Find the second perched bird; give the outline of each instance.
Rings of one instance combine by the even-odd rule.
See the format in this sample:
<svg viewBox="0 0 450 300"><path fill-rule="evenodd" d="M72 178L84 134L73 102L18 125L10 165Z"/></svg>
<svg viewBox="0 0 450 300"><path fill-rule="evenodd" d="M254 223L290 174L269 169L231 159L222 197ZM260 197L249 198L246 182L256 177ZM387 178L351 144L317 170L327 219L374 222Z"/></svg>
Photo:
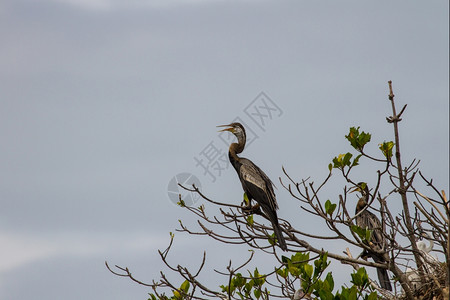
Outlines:
<svg viewBox="0 0 450 300"><path fill-rule="evenodd" d="M358 213L366 207L368 203L367 202L370 196L368 187L365 182L358 183L356 188L350 192L361 191L362 196L357 203L355 211L356 216L356 224L363 229L368 229L372 231L370 246L375 250L384 250L386 243L385 238L383 234L381 223L377 216L370 212L366 209L358 215ZM388 274L386 269L382 268L377 268L377 273L380 284L382 288L391 291L392 289ZM376 263L387 263L383 255L379 253L369 251L368 254Z"/></svg>
<svg viewBox="0 0 450 300"><path fill-rule="evenodd" d="M227 125L222 125L217 127L229 127L220 131L228 131L234 134L238 138L238 143L232 143L229 148L229 158L238 175L245 193L250 201L253 199L257 202L271 223L278 241L280 248L285 251L287 250L287 246L281 230L280 228L276 211L278 208L272 182L264 172L249 159L237 157L237 154L241 153L244 149L246 141L246 133L244 127L238 122Z"/></svg>

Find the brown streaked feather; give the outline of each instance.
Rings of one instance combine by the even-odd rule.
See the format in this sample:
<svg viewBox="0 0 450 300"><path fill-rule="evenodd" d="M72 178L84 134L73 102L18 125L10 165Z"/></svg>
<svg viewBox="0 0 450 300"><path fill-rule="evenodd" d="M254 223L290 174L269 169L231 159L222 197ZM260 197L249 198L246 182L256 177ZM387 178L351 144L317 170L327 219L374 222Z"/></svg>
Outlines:
<svg viewBox="0 0 450 300"><path fill-rule="evenodd" d="M272 182L264 172L257 166L251 161L245 158L240 159L241 166L239 169L239 173L238 175L243 185L244 190L250 187L244 186L246 182L250 183L259 188L265 195L264 195L270 208L274 210L278 209Z"/></svg>
<svg viewBox="0 0 450 300"><path fill-rule="evenodd" d="M382 233L382 226L380 221L377 216L367 210L364 211L356 217L356 223L359 227L363 228L367 228L372 231L372 236L371 241L375 247L375 250L381 250L385 248L385 239ZM356 214L363 209L365 205L364 205L359 210L357 207ZM360 199L359 201L364 201L365 204L367 203L365 201Z"/></svg>
<svg viewBox="0 0 450 300"><path fill-rule="evenodd" d="M362 197L359 200L356 207L355 212L357 215L355 220L357 225L362 228L372 230L371 243L370 247L377 251L384 251L386 248L386 241L383 232L382 224L381 223L377 216L366 209L362 211L367 205L367 198L369 194L368 187L363 193ZM389 278L389 276L386 269L382 268L377 268L377 273L378 279L382 288L391 291L392 287ZM373 260L378 263L387 263L383 255L375 252L369 251L368 253Z"/></svg>

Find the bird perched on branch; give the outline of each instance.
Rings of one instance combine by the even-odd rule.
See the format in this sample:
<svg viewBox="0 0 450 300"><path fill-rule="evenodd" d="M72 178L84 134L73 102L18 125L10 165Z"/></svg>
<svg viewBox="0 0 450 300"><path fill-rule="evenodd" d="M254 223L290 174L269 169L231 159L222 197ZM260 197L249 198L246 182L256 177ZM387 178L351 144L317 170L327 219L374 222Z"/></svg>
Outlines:
<svg viewBox="0 0 450 300"><path fill-rule="evenodd" d="M249 206L253 198L262 209L265 215L270 221L281 249L285 251L287 250L287 246L281 230L280 228L276 211L278 208L272 182L264 172L249 159L238 157L237 154L241 153L244 149L246 141L246 133L244 127L239 123L230 123L232 124L217 126L220 127L228 127L220 131L228 131L234 134L237 137L238 143L232 143L229 148L229 158L238 175L245 193L249 200Z"/></svg>
<svg viewBox="0 0 450 300"><path fill-rule="evenodd" d="M368 205L368 200L370 196L369 189L366 183L360 182L351 192L359 191L362 196L358 200L355 211L357 227L358 226L363 229L367 229L372 231L371 238L368 246L377 251L384 250L386 245L385 236L384 236L381 223L377 216L365 209L362 213L361 211ZM380 284L382 288L387 290L392 291L392 287L388 277L387 269L381 268L377 268L377 273ZM386 261L383 254L375 252L367 251L365 249L365 254L369 256L377 263L386 263Z"/></svg>

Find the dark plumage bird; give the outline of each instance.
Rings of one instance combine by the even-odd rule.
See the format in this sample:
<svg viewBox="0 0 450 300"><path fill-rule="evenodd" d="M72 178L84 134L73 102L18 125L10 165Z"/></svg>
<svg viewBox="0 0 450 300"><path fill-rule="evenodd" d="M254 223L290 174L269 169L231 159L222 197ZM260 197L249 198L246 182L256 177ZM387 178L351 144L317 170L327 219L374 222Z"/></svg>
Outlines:
<svg viewBox="0 0 450 300"><path fill-rule="evenodd" d="M364 229L366 228L373 231L372 232L371 238L369 246L375 250L380 250L385 249L386 243L385 238L382 231L382 226L380 221L377 216L367 210L367 209L356 216L356 224L360 227ZM358 200L355 211L355 214L357 214L367 206L367 202L370 196L368 187L366 183L360 182L355 189L350 192L360 191L362 195L360 199ZM380 284L382 288L391 291L392 288L387 271L387 269L381 268L377 268L377 273ZM387 263L383 255L375 252L368 251L367 255L371 257L376 263Z"/></svg>
<svg viewBox="0 0 450 300"><path fill-rule="evenodd" d="M228 131L234 134L238 138L238 143L232 143L229 148L229 158L238 175L245 193L250 201L253 199L257 202L271 223L280 247L282 250L286 251L287 249L286 243L280 228L276 211L278 208L272 182L264 172L249 159L238 157L237 154L241 153L244 149L246 141L246 135L244 127L239 123L230 123L232 124L217 126L220 127L229 127L220 131Z"/></svg>

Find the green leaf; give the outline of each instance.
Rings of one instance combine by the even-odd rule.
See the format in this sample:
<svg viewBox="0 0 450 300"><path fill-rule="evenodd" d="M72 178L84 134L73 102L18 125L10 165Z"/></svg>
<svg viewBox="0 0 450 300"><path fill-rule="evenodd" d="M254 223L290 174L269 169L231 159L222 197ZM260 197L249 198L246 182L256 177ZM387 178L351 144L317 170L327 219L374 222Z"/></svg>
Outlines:
<svg viewBox="0 0 450 300"><path fill-rule="evenodd" d="M334 288L334 280L331 272L329 272L326 277L325 280L325 282L327 282L329 289L331 292Z"/></svg>
<svg viewBox="0 0 450 300"><path fill-rule="evenodd" d="M393 156L393 152L394 142L390 141L388 142L384 142L380 144L379 143L379 148L382 152L385 157L389 159Z"/></svg>
<svg viewBox="0 0 450 300"><path fill-rule="evenodd" d="M343 300L346 299L344 300L348 299L349 289L343 286L342 289L341 294L340 292L340 296L339 298Z"/></svg>
<svg viewBox="0 0 450 300"><path fill-rule="evenodd" d="M370 242L371 240L372 234L372 230L370 230L366 229L365 232L366 230L365 235L365 240L366 242Z"/></svg>
<svg viewBox="0 0 450 300"><path fill-rule="evenodd" d="M306 263L309 259L309 252L304 253L298 252L296 254L292 255L290 260L295 263Z"/></svg>
<svg viewBox="0 0 450 300"><path fill-rule="evenodd" d="M289 272L292 276L297 277L302 273L303 268L304 264L305 266L309 260L309 253L305 253L297 252L297 253L291 256L291 259L284 257L287 262L287 267L289 271Z"/></svg>
<svg viewBox="0 0 450 300"><path fill-rule="evenodd" d="M356 233L359 237L359 238L364 239L365 239L366 232L365 234L365 232L366 230L356 225L352 225L351 228L352 231Z"/></svg>
<svg viewBox="0 0 450 300"><path fill-rule="evenodd" d="M185 280L180 287L180 291L181 290L186 293L188 293L188 292L190 285L189 281L187 280Z"/></svg>
<svg viewBox="0 0 450 300"><path fill-rule="evenodd" d="M368 277L367 273L364 267L362 267L358 269L356 273L352 273L351 275L352 279L351 282L356 286L363 288L368 284L369 284Z"/></svg>
<svg viewBox="0 0 450 300"><path fill-rule="evenodd" d="M325 210L328 215L332 216L332 214L336 208L337 205L336 204L332 204L330 200L327 200L325 203Z"/></svg>
<svg viewBox="0 0 450 300"><path fill-rule="evenodd" d="M287 268L289 272L292 276L296 277L300 276L301 272L301 269L290 262L291 263L289 263Z"/></svg>
<svg viewBox="0 0 450 300"><path fill-rule="evenodd" d="M309 264L305 264L304 266L304 270L307 276L307 277L311 278L313 273L313 266Z"/></svg>
<svg viewBox="0 0 450 300"><path fill-rule="evenodd" d="M349 153L341 154L340 154L332 160L333 164L333 168L343 169L346 166L350 166L351 164L350 160L353 155L352 154L348 152Z"/></svg>
<svg viewBox="0 0 450 300"><path fill-rule="evenodd" d="M177 206L178 205L181 207L186 207L184 200L182 200L181 197L179 202L177 202Z"/></svg>
<svg viewBox="0 0 450 300"><path fill-rule="evenodd" d="M241 273L237 273L235 277L233 278L232 283L237 287L241 287L246 283L246 279L243 277Z"/></svg>
<svg viewBox="0 0 450 300"><path fill-rule="evenodd" d="M174 290L172 291L175 299L182 299L181 296L181 294L176 290Z"/></svg>
<svg viewBox="0 0 450 300"><path fill-rule="evenodd" d="M315 259L314 264L316 269L315 272L315 276L316 276L324 271L328 266L327 257L328 253L326 251L325 253L320 255L320 256L316 261Z"/></svg>
<svg viewBox="0 0 450 300"><path fill-rule="evenodd" d="M276 237L274 233L272 234L268 237L268 241L271 245L275 245L277 240L276 241Z"/></svg>
<svg viewBox="0 0 450 300"><path fill-rule="evenodd" d="M359 132L360 127L354 128L356 127L351 127L348 135L344 136L350 143L352 147L359 151L362 151L364 147L371 139L371 135L368 133L363 132Z"/></svg>
<svg viewBox="0 0 450 300"><path fill-rule="evenodd" d="M325 203L325 210L327 214L329 210L331 205L331 201L328 199Z"/></svg>
<svg viewBox="0 0 450 300"><path fill-rule="evenodd" d="M147 299L150 300L157 300L156 296L153 294L149 294L151 298Z"/></svg>
<svg viewBox="0 0 450 300"><path fill-rule="evenodd" d="M278 269L276 272L279 276L286 279L288 276L288 269L286 268L280 268L282 269Z"/></svg>
<svg viewBox="0 0 450 300"><path fill-rule="evenodd" d="M249 226L253 226L254 222L253 213L251 216L250 214L247 218L247 223Z"/></svg>
<svg viewBox="0 0 450 300"><path fill-rule="evenodd" d="M330 292L332 291L321 289L323 290L319 290L319 296L321 300L333 300L334 297L332 293Z"/></svg>
<svg viewBox="0 0 450 300"><path fill-rule="evenodd" d="M361 155L357 156L353 161L353 162L350 161L353 155L349 152L345 153L343 153L333 158L333 168L340 169L342 170L344 167L355 166L358 164L359 157L361 157Z"/></svg>
<svg viewBox="0 0 450 300"><path fill-rule="evenodd" d="M351 274L352 279L351 281L354 285L359 286L361 286L363 282L362 281L361 277L356 273L352 273L354 274Z"/></svg>
<svg viewBox="0 0 450 300"><path fill-rule="evenodd" d="M282 255L281 259L282 257L282 261L285 265L286 264L291 261L291 259L283 255Z"/></svg>
<svg viewBox="0 0 450 300"><path fill-rule="evenodd" d="M339 154L338 156L333 158L332 162L333 164L333 168L335 168L342 169L344 166L342 162L342 160L345 154Z"/></svg>
<svg viewBox="0 0 450 300"><path fill-rule="evenodd" d="M357 298L357 289L354 286L351 288L350 289L348 297L348 300L356 300Z"/></svg>
<svg viewBox="0 0 450 300"><path fill-rule="evenodd" d="M350 166L350 160L353 155L352 154L348 152L349 153L346 153L342 161L344 166Z"/></svg>
<svg viewBox="0 0 450 300"><path fill-rule="evenodd" d="M244 289L246 295L249 295L254 285L254 281L252 280L251 280L245 284Z"/></svg>
<svg viewBox="0 0 450 300"><path fill-rule="evenodd" d="M351 228L352 231L356 233L363 242L367 244L371 241L372 233L373 231L366 228L362 228L356 225L352 225Z"/></svg>
<svg viewBox="0 0 450 300"><path fill-rule="evenodd" d="M362 155L363 154L359 154L359 155L355 157L352 164L350 165L353 167L359 165L359 160Z"/></svg>
<svg viewBox="0 0 450 300"><path fill-rule="evenodd" d="M255 289L254 291L254 295L258 300L260 298L261 294L261 290L259 289Z"/></svg>
<svg viewBox="0 0 450 300"><path fill-rule="evenodd" d="M259 278L256 278L254 279L255 283L255 285L261 286L264 285L265 281L266 283L266 279L265 275L263 275Z"/></svg>
<svg viewBox="0 0 450 300"><path fill-rule="evenodd" d="M244 191L243 197L245 204L248 205L250 204L250 201L246 193Z"/></svg>

